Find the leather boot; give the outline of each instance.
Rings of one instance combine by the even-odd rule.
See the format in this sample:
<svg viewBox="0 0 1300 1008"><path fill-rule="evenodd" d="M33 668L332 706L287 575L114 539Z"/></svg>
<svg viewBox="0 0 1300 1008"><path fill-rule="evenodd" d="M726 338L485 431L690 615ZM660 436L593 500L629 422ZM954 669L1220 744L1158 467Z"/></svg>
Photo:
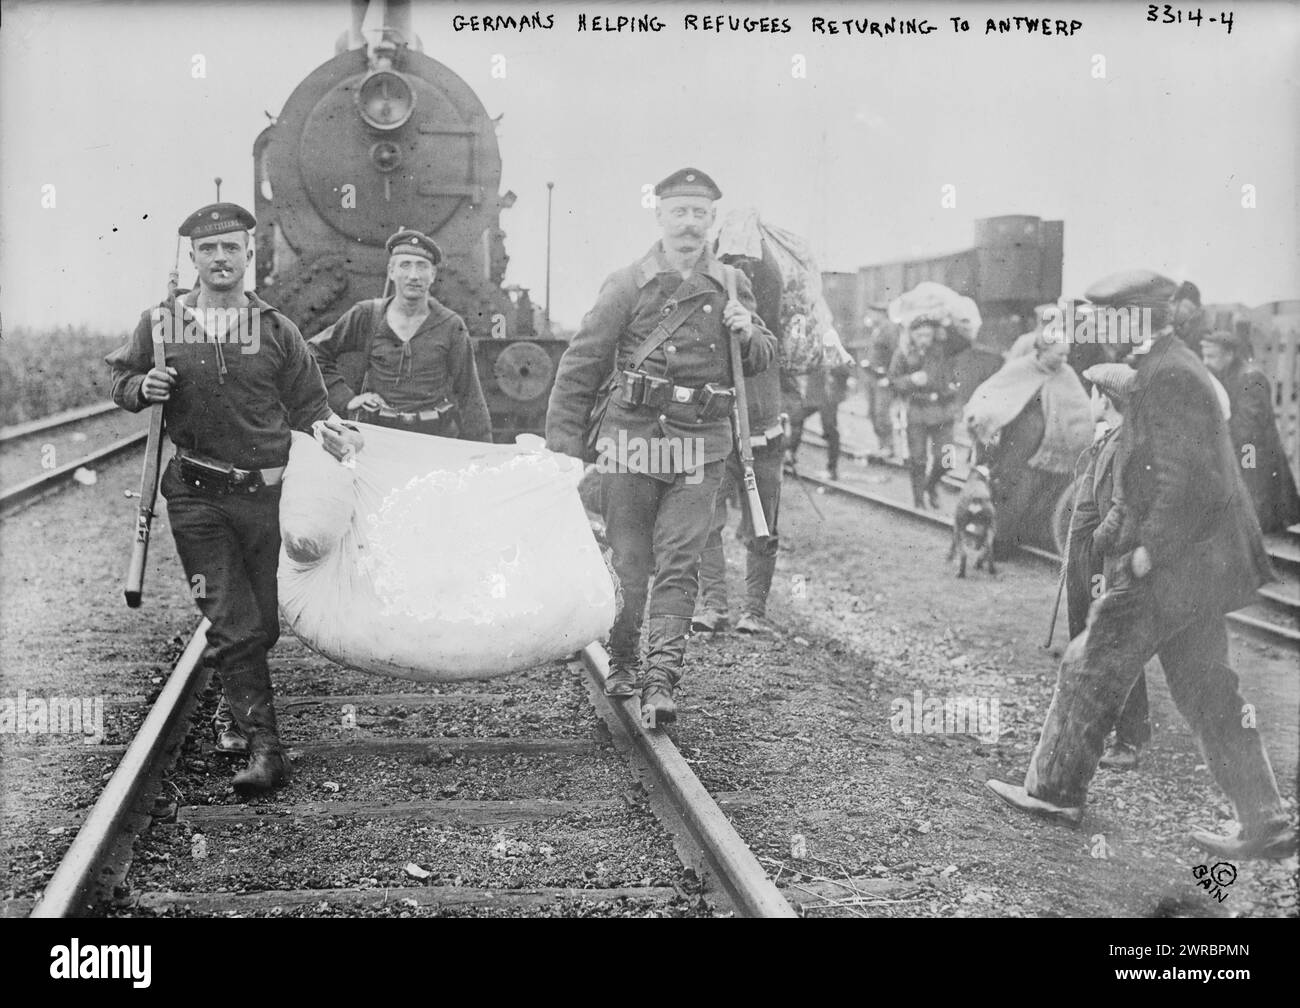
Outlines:
<svg viewBox="0 0 1300 1008"><path fill-rule="evenodd" d="M291 776L291 769L279 737L268 670L263 662L222 670L223 690L237 726L249 741L249 761L245 769L236 774L232 782L236 790L242 794L262 793L287 784Z"/></svg>
<svg viewBox="0 0 1300 1008"><path fill-rule="evenodd" d="M609 673L605 681L605 695L614 698L634 697L641 684L641 666L637 654L627 655L610 654Z"/></svg>
<svg viewBox="0 0 1300 1008"><path fill-rule="evenodd" d="M660 728L677 720L674 689L681 676L681 669L684 662L686 640L691 624L690 617L656 616L649 619L647 663L641 702L643 724L650 729Z"/></svg>
<svg viewBox="0 0 1300 1008"><path fill-rule="evenodd" d="M289 760L277 734L274 712L270 712L268 726L254 731L249 744L250 756L247 767L234 776L232 783L236 791L242 794L260 794L286 785L291 781L292 773Z"/></svg>
<svg viewBox="0 0 1300 1008"><path fill-rule="evenodd" d="M220 755L236 758L247 757L249 750L248 741L236 725L229 705L223 693L219 698L212 720L211 725L216 752Z"/></svg>

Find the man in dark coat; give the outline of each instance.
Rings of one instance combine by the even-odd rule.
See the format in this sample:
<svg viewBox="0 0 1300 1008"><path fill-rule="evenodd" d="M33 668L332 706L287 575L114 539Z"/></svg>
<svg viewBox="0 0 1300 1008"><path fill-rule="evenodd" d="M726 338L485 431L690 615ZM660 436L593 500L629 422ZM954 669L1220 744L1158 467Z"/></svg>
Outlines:
<svg viewBox="0 0 1300 1008"><path fill-rule="evenodd" d="M761 373L776 357L776 340L757 317L752 287L742 272L733 271L737 294L729 298L726 268L714 258L707 238L721 193L712 180L699 169L683 168L655 186L661 238L636 262L611 274L560 361L548 407L546 430L549 449L578 457L586 455L589 429L595 426L596 466L601 473L605 524L624 603L610 635L611 670L605 692L614 697L631 697L640 684L642 717L653 728L676 719L674 688L679 681L698 588L698 570L726 460L734 448L728 396L734 397L729 341L737 337L745 375ZM648 600L648 648L643 676L638 658L640 631ZM611 379L614 384L603 415L592 417L603 385Z"/></svg>
<svg viewBox="0 0 1300 1008"><path fill-rule="evenodd" d="M1229 332L1217 331L1205 337L1200 344L1201 358L1226 389L1230 405L1229 433L1244 480L1252 498L1262 532L1278 532L1300 521L1300 497L1286 458L1273 409L1271 387L1265 375L1247 364L1239 340Z"/></svg>
<svg viewBox="0 0 1300 1008"><path fill-rule="evenodd" d="M1157 274L1136 270L1101 280L1087 294L1096 303L1150 308L1152 336L1136 349L1137 371L1130 410L1120 436L1126 459L1118 476L1128 515L1113 539L1097 544L1104 555L1121 557L1117 575L1093 607L1087 629L1068 646L1041 737L1022 787L990 779L987 785L1013 807L1078 825L1106 734L1150 655L1159 654L1173 700L1195 733L1210 770L1235 809L1239 830L1231 837L1200 830L1191 835L1197 845L1222 859L1283 858L1295 852L1295 837L1250 708L1239 694L1237 677L1229 666L1225 613L1249 603L1272 572L1207 371L1174 332L1172 297L1178 285Z"/></svg>

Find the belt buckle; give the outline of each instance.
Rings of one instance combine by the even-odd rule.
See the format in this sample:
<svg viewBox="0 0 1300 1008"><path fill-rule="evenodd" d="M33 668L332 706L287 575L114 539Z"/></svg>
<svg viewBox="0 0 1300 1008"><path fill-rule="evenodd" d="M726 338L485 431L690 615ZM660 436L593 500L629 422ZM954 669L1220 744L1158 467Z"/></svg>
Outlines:
<svg viewBox="0 0 1300 1008"><path fill-rule="evenodd" d="M673 386L672 398L674 402L682 404L688 404L693 400L694 390L685 387L677 386Z"/></svg>

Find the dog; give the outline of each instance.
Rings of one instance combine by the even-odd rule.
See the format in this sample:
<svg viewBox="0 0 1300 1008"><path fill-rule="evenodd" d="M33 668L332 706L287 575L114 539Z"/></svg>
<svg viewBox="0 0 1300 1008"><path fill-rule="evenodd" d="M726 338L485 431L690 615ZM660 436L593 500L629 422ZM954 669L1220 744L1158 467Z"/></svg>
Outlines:
<svg viewBox="0 0 1300 1008"><path fill-rule="evenodd" d="M958 559L957 578L966 577L968 549L975 554L975 570L984 565L990 575L996 575L993 553L996 523L996 513L989 487L989 472L986 466L980 465L971 468L957 502L953 522L953 538L948 560Z"/></svg>

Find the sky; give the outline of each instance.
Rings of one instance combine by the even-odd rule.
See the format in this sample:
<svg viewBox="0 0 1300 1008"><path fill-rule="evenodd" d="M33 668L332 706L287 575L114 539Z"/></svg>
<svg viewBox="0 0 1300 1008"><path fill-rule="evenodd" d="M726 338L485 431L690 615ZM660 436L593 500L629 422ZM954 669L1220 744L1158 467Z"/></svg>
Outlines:
<svg viewBox="0 0 1300 1008"><path fill-rule="evenodd" d="M1151 24L1142 3L967 3L451 4L414 0L412 21L426 52L467 81L499 123L503 184L519 201L501 216L511 261L507 277L544 301L546 182L555 182L551 314L560 325L576 326L608 273L643 254L657 235L652 211L643 206L642 189L686 164L708 171L725 193L718 210L755 205L767 220L808 237L824 270L969 248L976 218L1016 212L1065 221L1064 293L1081 293L1093 280L1123 267L1146 267L1198 282L1208 302L1260 303L1300 297L1300 88L1300 5L1236 3L1231 35L1219 24ZM350 16L346 0L259 3L19 1L0 2L0 311L6 326L79 324L124 331L165 286L180 220L213 197L212 177L223 177L222 197L253 207L252 143L304 76L330 58ZM925 18L938 32L878 37L813 33L811 19L885 18ZM1018 15L1068 17L1084 23L1072 37L984 34L985 19ZM685 31L685 13L785 18L793 30L779 34ZM455 32L453 16L534 13L555 15L551 31ZM579 16L657 15L663 32L579 33ZM193 77L194 55L204 56L206 77ZM505 78L491 75L496 56L505 56ZM970 31L953 31L952 16L967 18Z"/></svg>

